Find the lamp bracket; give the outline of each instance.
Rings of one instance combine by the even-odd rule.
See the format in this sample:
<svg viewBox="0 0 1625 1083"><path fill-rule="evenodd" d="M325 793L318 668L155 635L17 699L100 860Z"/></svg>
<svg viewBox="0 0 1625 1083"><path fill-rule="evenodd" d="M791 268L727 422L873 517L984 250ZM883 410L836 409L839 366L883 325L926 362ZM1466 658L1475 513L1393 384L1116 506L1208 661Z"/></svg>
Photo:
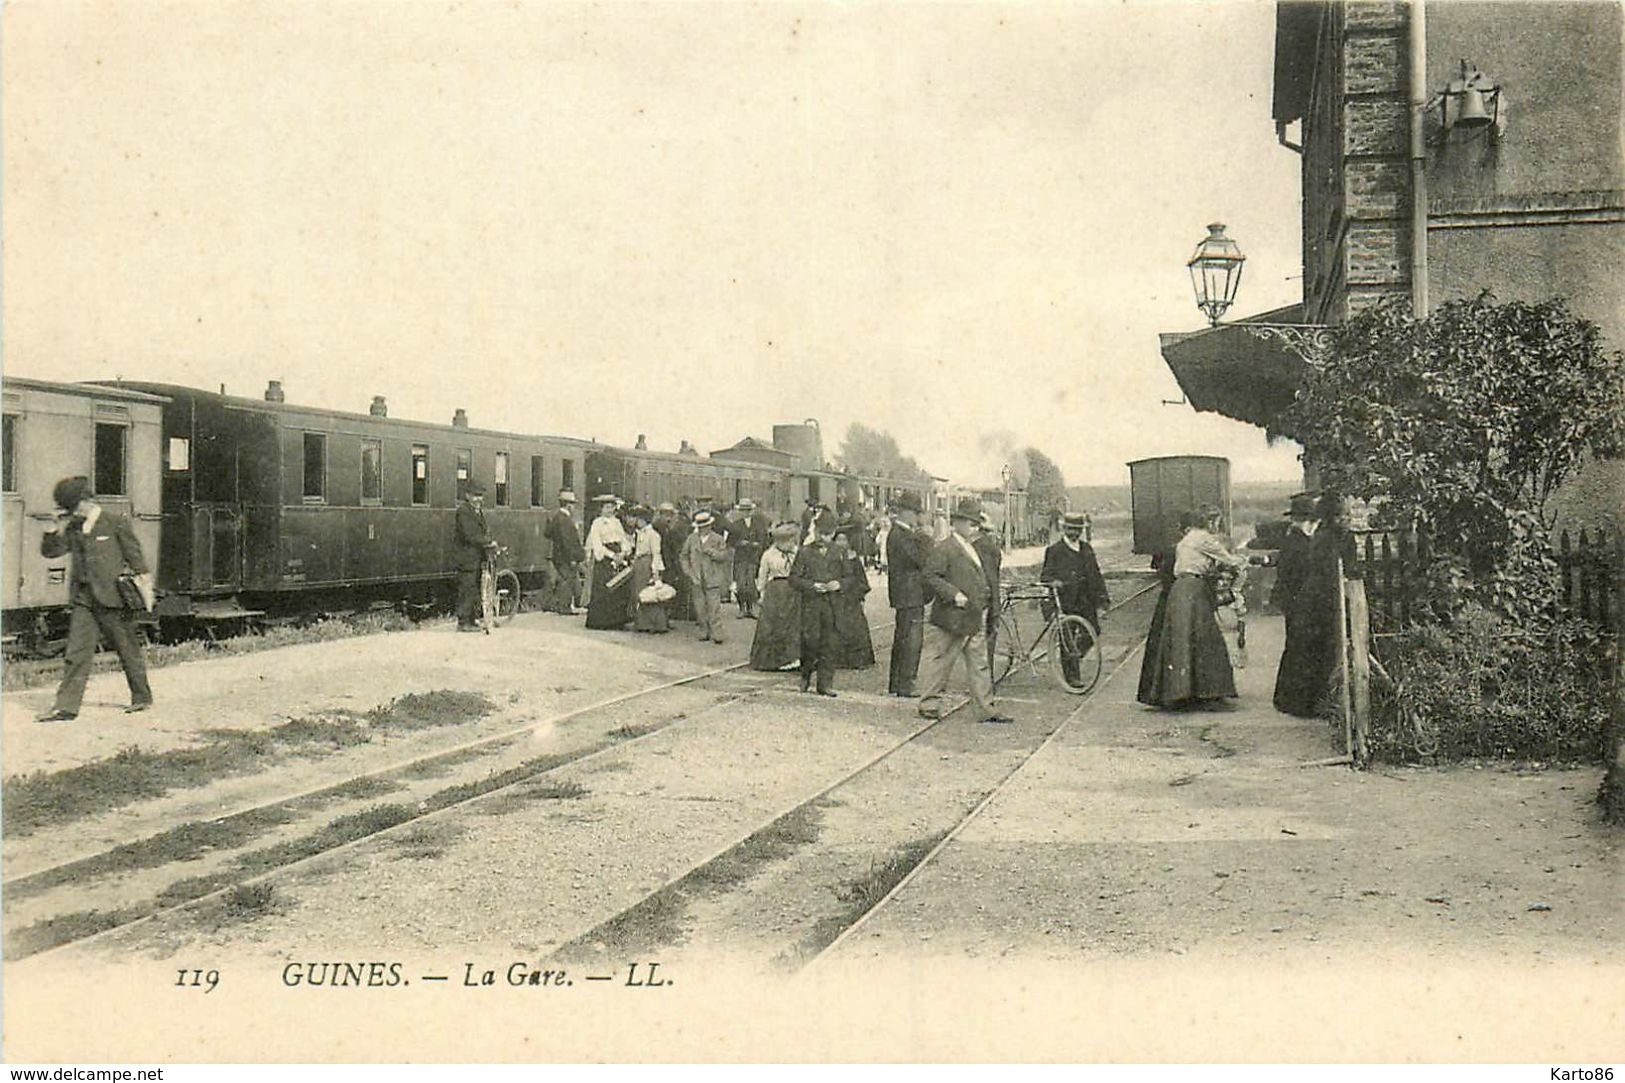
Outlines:
<svg viewBox="0 0 1625 1083"><path fill-rule="evenodd" d="M1329 362L1333 348L1333 336L1329 328L1315 325L1252 324L1232 324L1244 328L1255 338L1261 340L1276 339L1307 363L1318 369L1324 369Z"/></svg>

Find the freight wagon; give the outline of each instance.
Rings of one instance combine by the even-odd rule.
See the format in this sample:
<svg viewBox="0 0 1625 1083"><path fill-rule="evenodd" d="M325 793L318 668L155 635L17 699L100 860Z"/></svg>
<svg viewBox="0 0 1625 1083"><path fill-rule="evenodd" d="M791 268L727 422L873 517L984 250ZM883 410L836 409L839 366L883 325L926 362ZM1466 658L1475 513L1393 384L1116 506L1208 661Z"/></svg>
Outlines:
<svg viewBox="0 0 1625 1083"><path fill-rule="evenodd" d="M1178 520L1181 513L1205 504L1217 507L1221 515L1221 532L1228 534L1231 526L1230 467L1228 459L1212 456L1174 456L1139 460L1130 463L1133 538L1132 552L1145 555L1172 551L1179 537Z"/></svg>

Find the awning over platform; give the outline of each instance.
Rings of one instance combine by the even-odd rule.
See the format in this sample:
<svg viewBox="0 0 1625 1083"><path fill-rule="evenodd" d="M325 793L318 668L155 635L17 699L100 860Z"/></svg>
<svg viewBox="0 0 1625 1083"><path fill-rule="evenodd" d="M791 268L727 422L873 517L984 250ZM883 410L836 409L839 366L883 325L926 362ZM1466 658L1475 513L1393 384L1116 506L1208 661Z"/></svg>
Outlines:
<svg viewBox="0 0 1625 1083"><path fill-rule="evenodd" d="M1312 367L1304 354L1312 356L1325 345L1326 327L1301 324L1302 305L1295 305L1195 332L1160 334L1161 352L1188 400L1198 410L1218 413L1272 430L1281 412L1293 401L1296 390Z"/></svg>

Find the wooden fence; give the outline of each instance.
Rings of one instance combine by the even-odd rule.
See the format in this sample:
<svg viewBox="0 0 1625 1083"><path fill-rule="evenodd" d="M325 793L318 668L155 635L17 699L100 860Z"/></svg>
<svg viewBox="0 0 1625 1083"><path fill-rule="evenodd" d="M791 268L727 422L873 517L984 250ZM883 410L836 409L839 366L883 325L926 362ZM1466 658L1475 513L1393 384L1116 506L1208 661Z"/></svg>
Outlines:
<svg viewBox="0 0 1625 1083"><path fill-rule="evenodd" d="M1423 572L1431 556L1427 537L1416 531L1356 531L1356 566L1365 581L1372 615L1385 629L1395 630L1411 626L1420 614L1414 608L1422 596ZM1566 530L1559 535L1555 556L1558 566L1560 603L1566 612L1591 620L1617 634L1623 622L1620 602L1616 599L1614 581L1620 560L1617 550L1622 543L1620 536L1582 529L1576 538Z"/></svg>

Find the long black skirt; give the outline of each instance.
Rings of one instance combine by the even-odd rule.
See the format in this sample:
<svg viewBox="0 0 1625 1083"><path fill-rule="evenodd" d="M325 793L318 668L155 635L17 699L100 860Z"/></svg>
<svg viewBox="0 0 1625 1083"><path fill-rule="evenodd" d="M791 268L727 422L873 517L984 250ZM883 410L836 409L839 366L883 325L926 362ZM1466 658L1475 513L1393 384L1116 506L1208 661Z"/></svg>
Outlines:
<svg viewBox="0 0 1625 1083"><path fill-rule="evenodd" d="M1277 710L1303 718L1317 715L1320 702L1329 686L1337 661L1336 615L1312 611L1305 612L1300 609L1287 614L1285 644L1279 665L1272 701Z"/></svg>
<svg viewBox="0 0 1625 1083"><path fill-rule="evenodd" d="M616 571L612 562L608 560L601 560L594 563L592 573L591 595L585 624L588 629L620 629L629 622L630 577L625 578L617 587L609 587L608 582Z"/></svg>
<svg viewBox="0 0 1625 1083"><path fill-rule="evenodd" d="M754 670L777 671L798 661L801 653L801 611L800 596L791 588L787 579L775 578L767 583L751 646L750 663Z"/></svg>
<svg viewBox="0 0 1625 1083"><path fill-rule="evenodd" d="M1158 707L1174 707L1198 701L1235 697L1237 693L1226 644L1217 623L1205 580L1193 575L1179 575L1165 596L1167 604L1159 606L1159 618L1148 641L1145 665L1152 668L1148 678L1144 669L1138 700Z"/></svg>
<svg viewBox="0 0 1625 1083"><path fill-rule="evenodd" d="M838 595L834 601L835 627L837 646L835 652L835 666L840 669L862 669L871 667L876 663L872 640L861 597L846 597Z"/></svg>

